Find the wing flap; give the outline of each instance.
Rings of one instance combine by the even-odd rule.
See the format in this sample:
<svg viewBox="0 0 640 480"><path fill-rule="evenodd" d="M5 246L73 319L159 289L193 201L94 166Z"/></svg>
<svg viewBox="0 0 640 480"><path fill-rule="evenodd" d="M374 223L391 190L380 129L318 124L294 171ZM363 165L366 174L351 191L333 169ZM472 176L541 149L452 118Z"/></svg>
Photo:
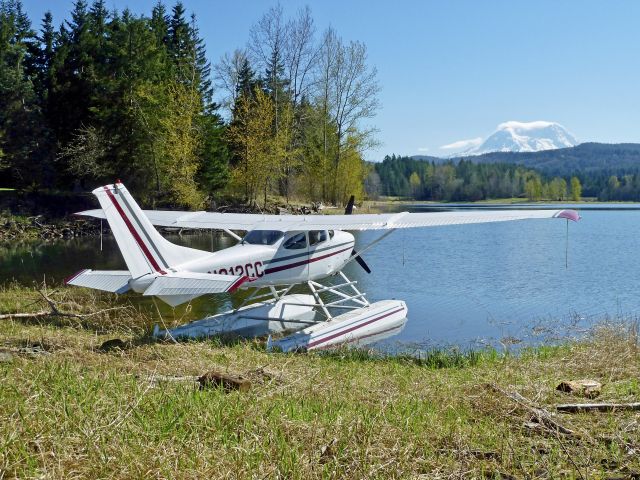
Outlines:
<svg viewBox="0 0 640 480"><path fill-rule="evenodd" d="M181 272L157 277L145 291L143 295L148 296L157 296L161 297L170 296L196 296L215 293L231 292L237 289L245 282L249 280L249 277L188 272Z"/></svg>
<svg viewBox="0 0 640 480"><path fill-rule="evenodd" d="M89 288L116 293L124 293L130 289L128 282L132 277L129 271L98 271L87 269L79 272L65 280L65 284Z"/></svg>

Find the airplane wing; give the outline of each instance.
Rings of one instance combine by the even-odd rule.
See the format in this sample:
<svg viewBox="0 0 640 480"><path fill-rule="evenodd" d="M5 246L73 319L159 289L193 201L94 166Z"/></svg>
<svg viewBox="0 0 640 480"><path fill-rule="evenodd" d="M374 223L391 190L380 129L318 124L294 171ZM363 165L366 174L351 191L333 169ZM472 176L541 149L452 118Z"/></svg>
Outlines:
<svg viewBox="0 0 640 480"><path fill-rule="evenodd" d="M420 212L414 213L406 212L383 214L329 215L272 215L207 212L164 211L144 210L151 223L157 226L181 228L235 230L246 231L256 229L285 231L334 229L351 231L374 230L383 230L495 222L549 218L563 218L577 222L581 218L575 210L517 210L433 212ZM100 209L77 213L81 215L104 219L104 212Z"/></svg>

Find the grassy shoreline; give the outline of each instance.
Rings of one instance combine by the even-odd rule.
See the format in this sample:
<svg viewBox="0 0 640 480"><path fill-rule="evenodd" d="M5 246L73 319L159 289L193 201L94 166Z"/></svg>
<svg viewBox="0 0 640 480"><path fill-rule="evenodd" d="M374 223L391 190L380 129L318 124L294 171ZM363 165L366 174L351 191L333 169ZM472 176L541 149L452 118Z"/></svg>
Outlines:
<svg viewBox="0 0 640 480"><path fill-rule="evenodd" d="M577 433L569 438L551 431L525 428L531 413L486 386L492 385L521 394L552 412L554 404L585 401L554 390L559 381L589 377L603 382L602 401L636 401L640 395L640 349L636 333L625 325L602 326L580 341L559 346L527 349L516 357L483 350L451 362L451 352L439 352L442 362L419 362L406 358L376 357L361 351L326 354L268 354L257 341L226 346L214 341L169 344L148 341L138 318L145 313L126 308L84 318L60 317L0 321L0 344L4 357L0 364L0 478L139 478L471 478L631 478L640 471L640 416L634 412L558 415L557 420ZM223 389L198 390L192 378L212 369L240 374L252 380L251 391L225 393ZM61 310L88 314L109 306L108 297L95 297L82 290L63 289L54 295ZM34 290L10 285L0 290L0 312L48 309ZM98 350L101 343L115 336L133 342L130 348L104 353Z"/></svg>

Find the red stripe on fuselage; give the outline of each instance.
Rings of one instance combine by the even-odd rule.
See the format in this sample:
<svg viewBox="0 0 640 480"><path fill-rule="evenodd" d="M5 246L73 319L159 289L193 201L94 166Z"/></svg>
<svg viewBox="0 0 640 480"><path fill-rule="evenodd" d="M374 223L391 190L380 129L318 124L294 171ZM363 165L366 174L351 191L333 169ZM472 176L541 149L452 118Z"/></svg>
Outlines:
<svg viewBox="0 0 640 480"><path fill-rule="evenodd" d="M350 245L350 247L334 252L314 258L301 261L276 267L270 268L265 269L265 274L275 273L281 271L293 268L304 265L327 258L351 249L354 247Z"/></svg>
<svg viewBox="0 0 640 480"><path fill-rule="evenodd" d="M244 282L252 280L247 276L242 276L230 286L227 290L227 292L232 292L239 288Z"/></svg>
<svg viewBox="0 0 640 480"><path fill-rule="evenodd" d="M153 257L136 230L115 198L112 192L105 185L104 190L106 191L107 195L113 204L123 220L139 246L150 263L155 270L156 271L164 275L166 272L162 270L156 261Z"/></svg>

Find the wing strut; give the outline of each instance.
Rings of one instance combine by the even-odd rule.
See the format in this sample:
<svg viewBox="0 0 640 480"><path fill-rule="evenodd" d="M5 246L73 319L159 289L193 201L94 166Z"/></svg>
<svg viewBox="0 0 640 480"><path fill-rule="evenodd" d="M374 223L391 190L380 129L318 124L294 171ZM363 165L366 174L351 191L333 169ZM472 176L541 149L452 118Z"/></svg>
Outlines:
<svg viewBox="0 0 640 480"><path fill-rule="evenodd" d="M358 252L354 249L351 256L347 259L343 265L344 266L354 260L358 261L361 257L362 254L371 248L385 238L395 231L395 229L388 230L375 240L367 245L365 248Z"/></svg>

